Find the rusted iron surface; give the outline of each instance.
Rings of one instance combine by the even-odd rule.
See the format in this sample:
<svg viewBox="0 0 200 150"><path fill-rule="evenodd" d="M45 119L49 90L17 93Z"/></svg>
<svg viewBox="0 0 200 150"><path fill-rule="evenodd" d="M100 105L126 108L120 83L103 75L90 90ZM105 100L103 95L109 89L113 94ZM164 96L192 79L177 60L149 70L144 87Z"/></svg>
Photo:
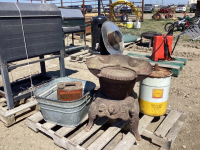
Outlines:
<svg viewBox="0 0 200 150"><path fill-rule="evenodd" d="M134 71L124 68L120 67L106 67L108 68L103 68L100 73L101 74L98 74L101 90L103 94L109 97L117 99L123 99L130 95L135 84L137 75L136 74Z"/></svg>
<svg viewBox="0 0 200 150"><path fill-rule="evenodd" d="M155 14L151 17L157 20L158 20L162 19L161 15L163 15L166 19L171 18L172 18L175 13L175 11L170 8L172 5L168 5L168 7L166 8L159 8L161 9L157 11L156 14Z"/></svg>
<svg viewBox="0 0 200 150"><path fill-rule="evenodd" d="M100 88L97 93L96 98L92 103L89 110L88 114L89 118L89 122L85 130L89 131L93 124L94 119L98 116L101 117L106 116L112 119L120 118L125 121L130 120L130 124L133 132L137 140L142 140L138 132L139 114L139 107L138 100L134 98L130 95L136 82L141 80L147 77L152 71L152 67L149 62L143 60L135 59L125 55L114 54L112 55L101 55L87 59L86 65L92 73L99 78L100 84Z"/></svg>
<svg viewBox="0 0 200 150"><path fill-rule="evenodd" d="M153 15L152 18L152 19L159 20L163 19L161 15L162 14L157 13Z"/></svg>
<svg viewBox="0 0 200 150"><path fill-rule="evenodd" d="M130 95L135 84L135 82L139 81L147 77L152 71L152 67L149 62L143 61L145 60L140 60L132 58L129 56L115 54L113 55L102 56L98 56L91 58L89 58L86 63L89 69L95 76L99 77L100 85L103 94L112 98L119 99L123 99Z"/></svg>
<svg viewBox="0 0 200 150"><path fill-rule="evenodd" d="M143 79L149 75L152 71L152 67L149 62L142 60L136 59L126 55L115 54L111 55L99 55L94 57L88 58L86 64L91 73L98 77L97 74L99 74L102 68L111 67L119 66L117 67L119 67L128 69L134 71L137 75L137 81L139 81Z"/></svg>
<svg viewBox="0 0 200 150"><path fill-rule="evenodd" d="M82 97L82 82L78 81L74 82L59 82L57 85L57 97L59 100L66 101L71 101L79 99Z"/></svg>
<svg viewBox="0 0 200 150"><path fill-rule="evenodd" d="M115 119L119 118L125 121L130 120L130 122L131 128L137 140L140 141L141 139L141 138L138 131L139 117L139 107L138 100L130 96L127 97L123 100L115 100L105 96L101 93L101 90L98 90L97 97L93 102L90 107L88 114L89 118L89 122L85 129L88 132L91 128L95 118L96 120L96 116L102 117L106 116L111 119Z"/></svg>
<svg viewBox="0 0 200 150"><path fill-rule="evenodd" d="M149 77L154 78L163 78L171 76L172 74L171 70L169 70L165 68L158 67L158 64L155 64L155 65L152 72L149 76Z"/></svg>

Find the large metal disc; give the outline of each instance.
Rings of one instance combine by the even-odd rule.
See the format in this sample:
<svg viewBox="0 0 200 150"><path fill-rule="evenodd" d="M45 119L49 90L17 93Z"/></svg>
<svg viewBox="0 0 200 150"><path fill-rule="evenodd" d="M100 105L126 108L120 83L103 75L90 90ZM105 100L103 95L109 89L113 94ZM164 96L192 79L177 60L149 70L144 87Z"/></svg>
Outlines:
<svg viewBox="0 0 200 150"><path fill-rule="evenodd" d="M107 50L110 54L122 54L123 52L124 47L124 43L123 36L119 28L113 23L109 21L107 21L103 23L102 28L101 30L104 43L105 46Z"/></svg>

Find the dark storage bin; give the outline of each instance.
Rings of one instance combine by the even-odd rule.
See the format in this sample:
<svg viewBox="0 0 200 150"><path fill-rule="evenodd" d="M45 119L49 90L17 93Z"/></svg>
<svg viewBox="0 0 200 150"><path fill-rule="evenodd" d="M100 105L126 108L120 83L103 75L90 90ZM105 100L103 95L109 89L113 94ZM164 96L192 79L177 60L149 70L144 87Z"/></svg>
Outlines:
<svg viewBox="0 0 200 150"><path fill-rule="evenodd" d="M53 4L38 4L12 3L2 2L0 5L0 54L2 61L6 61L8 62L15 61L23 59L26 59L26 53L23 34L22 30L22 26L23 23L23 28L25 36L26 46L27 44L28 58L33 57L41 55L48 54L55 52L58 52L65 47L63 47L62 33L61 18L61 13L57 6ZM22 25L19 11L20 9L22 19Z"/></svg>
<svg viewBox="0 0 200 150"><path fill-rule="evenodd" d="M76 26L81 26L79 25L85 26L85 18L80 10L76 9L69 9L63 8L59 8L61 12L62 16L62 24L65 26L71 26L69 27Z"/></svg>
<svg viewBox="0 0 200 150"><path fill-rule="evenodd" d="M97 17L92 17L91 22L91 26L92 42L92 49L93 53L97 53L104 52L103 55L105 52L105 55L107 51L104 45L102 37L101 30L102 25L106 20L107 22L107 17L103 16L95 16Z"/></svg>

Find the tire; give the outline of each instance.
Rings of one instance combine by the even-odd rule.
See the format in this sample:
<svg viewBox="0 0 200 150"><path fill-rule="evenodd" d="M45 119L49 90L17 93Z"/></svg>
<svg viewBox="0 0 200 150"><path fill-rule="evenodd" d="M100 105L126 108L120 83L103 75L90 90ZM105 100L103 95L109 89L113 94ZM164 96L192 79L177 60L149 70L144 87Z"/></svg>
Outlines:
<svg viewBox="0 0 200 150"><path fill-rule="evenodd" d="M165 31L168 32L170 28L171 29L173 27L173 23L166 23L164 27Z"/></svg>
<svg viewBox="0 0 200 150"><path fill-rule="evenodd" d="M121 20L125 22L128 21L128 15L122 15L121 18Z"/></svg>

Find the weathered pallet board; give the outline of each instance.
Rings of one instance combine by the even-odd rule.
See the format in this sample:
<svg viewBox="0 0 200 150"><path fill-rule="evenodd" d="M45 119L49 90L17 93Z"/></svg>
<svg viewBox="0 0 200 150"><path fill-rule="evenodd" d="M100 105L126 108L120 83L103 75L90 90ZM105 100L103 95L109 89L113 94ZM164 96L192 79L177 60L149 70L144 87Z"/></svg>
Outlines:
<svg viewBox="0 0 200 150"><path fill-rule="evenodd" d="M75 62L77 62L81 63L86 61L89 57L93 57L95 55L91 55L93 54L88 51L90 50L86 50L84 51L80 51L82 52L75 53L71 55L70 56L70 61Z"/></svg>
<svg viewBox="0 0 200 150"><path fill-rule="evenodd" d="M93 126L89 132L86 132L84 129L88 121L86 118L81 124L77 127L72 128L64 127L57 128L56 124L49 123L44 121L41 112L38 112L27 118L27 124L29 128L36 132L40 131L48 135L53 139L55 144L65 149L72 150L115 150L122 150L137 149L137 145L135 145L135 138L131 131L125 134L124 130L127 127L128 121L123 121L119 119L113 122L106 117L96 119ZM164 120L159 124L155 132L148 131L146 126L151 126L151 121L155 118L150 116L144 115L139 119L139 125L138 129L140 134L145 137L150 138L153 143L160 146L160 149L164 149L169 150L172 144L179 132L185 120L185 113L175 110L167 109Z"/></svg>
<svg viewBox="0 0 200 150"><path fill-rule="evenodd" d="M23 100L20 101L18 106L17 106L14 108L10 110L8 110L6 102L2 100L0 103L0 119L5 125L6 126L10 126L17 122L21 121L21 120L26 118L30 116L38 111L39 111L39 109L38 102L35 100L31 100L26 102L22 102Z"/></svg>
<svg viewBox="0 0 200 150"><path fill-rule="evenodd" d="M172 70L173 76L177 76L179 75L181 70L182 70L184 65L186 65L187 59L178 57L175 57L175 60L169 61L152 61L151 59L151 55L144 53L130 52L132 53L128 53L125 55L127 55L134 58L139 59L145 60L149 62L151 65L155 65L155 63L159 63L157 64L161 67L167 68Z"/></svg>

